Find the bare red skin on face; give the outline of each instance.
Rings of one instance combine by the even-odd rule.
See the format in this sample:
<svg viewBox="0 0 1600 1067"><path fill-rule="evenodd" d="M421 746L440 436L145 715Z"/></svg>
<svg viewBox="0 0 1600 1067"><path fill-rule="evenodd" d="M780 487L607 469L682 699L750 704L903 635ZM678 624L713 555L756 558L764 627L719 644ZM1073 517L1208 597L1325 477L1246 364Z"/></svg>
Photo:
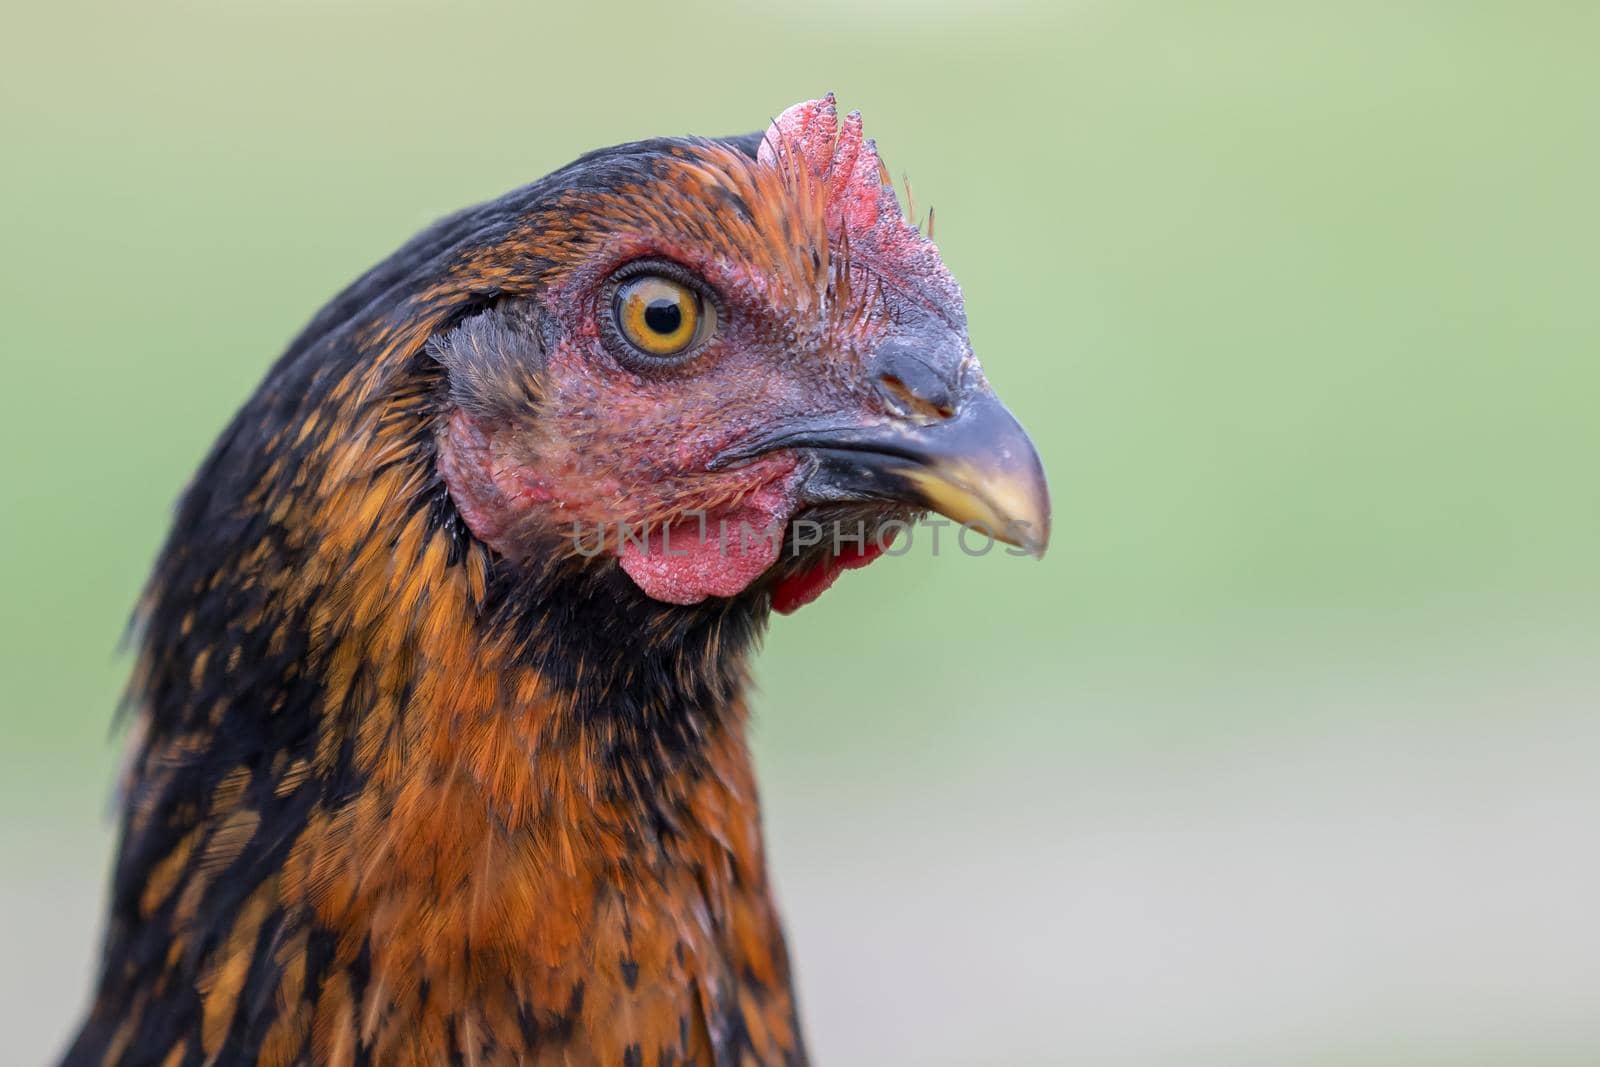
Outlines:
<svg viewBox="0 0 1600 1067"><path fill-rule="evenodd" d="M476 416L455 412L440 432L440 470L466 524L483 542L509 558L525 558L567 536L590 557L601 522L606 526L603 549L647 596L674 605L739 595L771 571L784 552L781 536L741 536L743 531L784 530L801 506L797 454L774 453L743 467L713 470L715 457L743 439L785 419L835 419L843 426L895 416L867 374L871 354L909 308L950 329L966 344L960 292L931 242L903 218L887 173L855 112L840 119L831 96L790 107L774 123L754 159L711 146L684 149L641 186L573 196L528 229L556 253L537 296L558 337L532 365L538 382L485 396ZM665 371L642 371L606 351L604 284L619 265L642 258L667 260L704 279L721 300L718 329L689 365ZM825 553L810 570L779 575L771 583L773 609L787 613L817 598L843 571L863 566L882 554L881 546ZM507 394L525 405L494 403Z"/></svg>
<svg viewBox="0 0 1600 1067"><path fill-rule="evenodd" d="M493 435L464 413L457 410L451 417L440 439L439 468L464 521L479 539L502 552L507 550L511 528L518 515L532 510L533 506L552 501L550 487L519 464L497 461Z"/></svg>
<svg viewBox="0 0 1600 1067"><path fill-rule="evenodd" d="M440 439L439 467L463 520L480 540L513 559L524 554L518 530L530 520L545 529L561 529L561 516L565 513L575 543L593 544L602 529L624 572L649 596L666 603L689 605L711 597L731 597L743 592L778 560L788 519L797 508L796 463L792 456L773 457L766 465L765 480L732 502L697 510L692 515L664 523L596 512L598 501L615 495L616 486L598 486L587 476L570 478L559 471L537 471L516 459L515 435L502 435L459 410L452 415Z"/></svg>
<svg viewBox="0 0 1600 1067"><path fill-rule="evenodd" d="M776 563L781 554L787 523L797 506L794 463L790 460L775 471L771 479L731 504L645 530L643 522L631 526L629 536L621 536L614 519L607 523L608 550L614 551L624 572L652 599L686 606L709 598L740 595ZM465 414L456 411L440 440L439 467L463 520L480 540L513 559L521 554L516 535L520 521L549 515L557 501L570 495L558 477L540 476L524 466L508 461L496 435ZM863 567L880 557L893 537L861 546L849 545L808 569L773 582L771 607L787 615L819 598L844 571ZM580 538L588 542L604 519L589 527L578 526Z"/></svg>

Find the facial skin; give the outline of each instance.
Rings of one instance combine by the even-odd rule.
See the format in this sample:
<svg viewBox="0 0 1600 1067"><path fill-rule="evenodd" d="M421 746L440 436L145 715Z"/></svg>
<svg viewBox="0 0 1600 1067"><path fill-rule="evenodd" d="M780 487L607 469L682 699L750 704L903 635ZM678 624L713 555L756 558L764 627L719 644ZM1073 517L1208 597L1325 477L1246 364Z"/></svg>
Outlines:
<svg viewBox="0 0 1600 1067"><path fill-rule="evenodd" d="M897 443L954 421L968 398L990 396L968 341L960 292L931 243L905 221L857 114L837 123L831 98L790 109L770 130L756 160L722 144L690 143L646 166L623 169L601 187L571 194L530 224L550 259L532 293L473 316L432 344L433 354L449 370L452 406L439 437L441 470L463 517L479 539L513 560L571 556L605 527L607 552L650 597L678 605L741 594L759 583L821 567L834 574L877 553L835 553L829 544L779 568L784 539L741 536L741 530L776 531L811 507L869 529L932 504L925 493L818 490L819 453L839 444L862 453L907 451ZM697 308L700 326L693 342L664 357L639 344L639 318L622 316L618 293L642 279L650 293L685 293L684 315ZM617 537L622 525L652 533L644 544ZM808 600L832 577L805 574Z"/></svg>

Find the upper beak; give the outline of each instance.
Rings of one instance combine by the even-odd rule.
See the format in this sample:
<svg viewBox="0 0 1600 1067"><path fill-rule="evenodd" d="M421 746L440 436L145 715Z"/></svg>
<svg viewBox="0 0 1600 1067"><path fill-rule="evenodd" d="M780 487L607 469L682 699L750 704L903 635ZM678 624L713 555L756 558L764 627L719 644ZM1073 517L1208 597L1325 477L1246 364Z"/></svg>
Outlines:
<svg viewBox="0 0 1600 1067"><path fill-rule="evenodd" d="M896 419L865 426L798 427L762 442L759 447L719 458L718 466L777 448L805 448L816 461L804 484L805 496L812 503L878 500L931 509L956 522L1042 558L1051 533L1049 496L1041 461L1027 433L993 393L984 387L969 391L954 412L940 418Z"/></svg>

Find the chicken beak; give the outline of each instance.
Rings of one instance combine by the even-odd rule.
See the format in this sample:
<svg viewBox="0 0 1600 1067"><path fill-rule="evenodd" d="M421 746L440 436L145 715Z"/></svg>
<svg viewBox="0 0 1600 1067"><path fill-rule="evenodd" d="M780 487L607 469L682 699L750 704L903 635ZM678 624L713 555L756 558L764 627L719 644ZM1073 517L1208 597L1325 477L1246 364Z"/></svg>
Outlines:
<svg viewBox="0 0 1600 1067"><path fill-rule="evenodd" d="M930 428L924 431L928 449L918 465L907 468L902 475L916 493L916 503L922 503L955 522L992 533L998 539L1042 558L1049 540L1050 504L1042 463L1030 438L1017 420L994 395L987 394L946 425L944 435Z"/></svg>
<svg viewBox="0 0 1600 1067"><path fill-rule="evenodd" d="M983 387L964 397L956 412L947 417L897 420L865 427L831 428L785 435L781 446L805 448L815 462L803 486L807 499L815 504L877 500L931 509L960 524L1042 558L1050 535L1050 508L1048 490L1040 458L1024 429L992 392Z"/></svg>

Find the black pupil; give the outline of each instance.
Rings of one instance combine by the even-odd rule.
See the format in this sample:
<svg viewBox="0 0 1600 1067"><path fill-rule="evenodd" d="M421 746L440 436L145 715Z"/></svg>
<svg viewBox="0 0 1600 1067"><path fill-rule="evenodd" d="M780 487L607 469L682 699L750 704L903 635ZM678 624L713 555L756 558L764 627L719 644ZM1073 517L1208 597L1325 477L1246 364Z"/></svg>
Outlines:
<svg viewBox="0 0 1600 1067"><path fill-rule="evenodd" d="M682 321L682 312L677 299L663 297L651 301L644 310L644 322L649 329L658 334L670 336L678 330Z"/></svg>

